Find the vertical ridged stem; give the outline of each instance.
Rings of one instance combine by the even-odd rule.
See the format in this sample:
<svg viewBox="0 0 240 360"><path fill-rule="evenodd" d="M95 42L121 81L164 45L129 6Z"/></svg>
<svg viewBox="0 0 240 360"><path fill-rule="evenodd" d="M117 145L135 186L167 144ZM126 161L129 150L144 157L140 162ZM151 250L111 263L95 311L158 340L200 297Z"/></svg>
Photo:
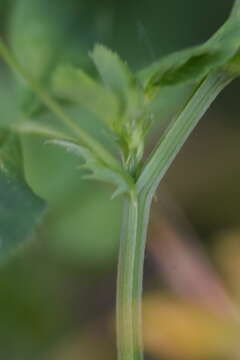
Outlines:
<svg viewBox="0 0 240 360"><path fill-rule="evenodd" d="M136 251L138 219L138 200L131 197L127 196L125 200L123 225L122 226L122 234L120 242L118 270L117 293L117 328L118 350L118 360L130 360L137 359L135 356L135 352L137 351L135 343L136 332L140 330L136 326L134 312L135 314L135 299L133 295L134 273L134 267L135 259L138 254Z"/></svg>
<svg viewBox="0 0 240 360"><path fill-rule="evenodd" d="M229 74L223 73L216 73L209 76L201 83L163 137L148 161L137 183L137 194L135 198L127 197L125 201L124 218L119 255L117 295L117 327L118 349L118 360L144 360L142 341L142 320L141 305L143 282L144 256L145 252L147 231L149 221L151 202L158 185L177 154L194 128L220 92L225 87L231 82L232 78Z"/></svg>
<svg viewBox="0 0 240 360"><path fill-rule="evenodd" d="M117 292L117 328L118 350L118 360L143 360L142 331L142 316L141 305L142 293L143 271L145 247L151 201L147 194L143 193L134 199L129 197L125 198L124 216L119 253Z"/></svg>

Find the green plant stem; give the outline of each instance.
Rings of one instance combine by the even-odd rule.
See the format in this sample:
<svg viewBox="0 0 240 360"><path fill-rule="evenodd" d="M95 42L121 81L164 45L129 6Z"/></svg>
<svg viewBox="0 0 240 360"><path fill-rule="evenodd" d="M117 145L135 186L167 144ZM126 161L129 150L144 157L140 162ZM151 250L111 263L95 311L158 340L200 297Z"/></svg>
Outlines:
<svg viewBox="0 0 240 360"><path fill-rule="evenodd" d="M156 190L160 182L188 137L217 96L234 78L234 75L226 72L217 72L209 75L198 86L182 110L176 118L171 124L151 155L140 175L136 185L136 199L134 202L130 197L126 201L124 215L124 219L119 256L118 274L117 307L117 327L118 349L118 360L144 360L144 355L142 341L142 315L141 306L143 282L144 259L148 226L149 222L151 203ZM231 16L236 16L240 15L240 0L236 0L233 9Z"/></svg>
<svg viewBox="0 0 240 360"><path fill-rule="evenodd" d="M235 75L220 72L208 76L197 88L175 121L173 121L165 135L160 141L155 150L151 155L137 183L137 189L139 202L138 223L138 228L136 246L136 256L134 270L134 276L133 295L137 304L138 313L135 319L135 326L139 329L135 331L135 342L141 350L142 348L142 341L141 330L142 326L141 313L141 303L143 284L143 277L145 250L146 244L147 230L149 222L151 203L156 190L166 172L170 166L177 154L184 144L186 140L215 99L220 92L234 79ZM232 15L237 13L240 14L240 0L236 0L233 8ZM138 358L144 359L143 355Z"/></svg>
<svg viewBox="0 0 240 360"><path fill-rule="evenodd" d="M118 350L118 360L143 360L142 331L141 300L142 290L142 275L137 273L138 269L143 268L143 263L145 247L141 246L145 241L148 223L151 200L143 191L137 198L128 197L125 199L124 216L119 254L117 291L117 328Z"/></svg>
<svg viewBox="0 0 240 360"><path fill-rule="evenodd" d="M221 90L232 81L232 77L226 73L220 72L208 76L197 88L179 115L171 125L151 156L137 182L137 191L136 200L134 201L129 198L126 202L125 210L124 214L125 218L122 235L119 258L118 277L117 308L118 352L118 360L142 360L143 356L142 337L141 332L142 327L141 302L143 282L143 278L144 258L147 232L151 203L156 190L161 180L189 135Z"/></svg>
<svg viewBox="0 0 240 360"><path fill-rule="evenodd" d="M145 251L148 227L150 215L150 210L152 201L152 197L150 192L143 190L138 196L139 205L138 218L137 236L136 247L136 252L134 268L134 272L133 295L136 303L135 308L134 318L136 330L134 334L134 339L136 348L138 348L138 360L143 360L144 356L143 355L142 322L142 299L143 285L144 265Z"/></svg>
<svg viewBox="0 0 240 360"><path fill-rule="evenodd" d="M0 54L6 63L10 68L14 72L23 79L23 81L27 83L31 90L37 94L42 101L51 111L60 120L72 130L74 135L79 137L82 144L86 146L90 149L102 159L104 163L106 163L115 168L119 168L118 161L98 142L82 129L78 125L74 120L65 113L60 105L52 99L45 90L41 87L37 81L32 78L32 77L16 59L1 39L0 40Z"/></svg>
<svg viewBox="0 0 240 360"><path fill-rule="evenodd" d="M133 198L134 197L127 196L125 200L123 225L122 228L122 233L119 252L118 272L117 291L117 328L118 350L118 360L132 360L136 358L135 353L137 349L136 349L134 340L135 334L138 330L134 320L135 307L136 303L133 295L134 277L134 269L135 257L138 255L136 249L138 218L138 200Z"/></svg>

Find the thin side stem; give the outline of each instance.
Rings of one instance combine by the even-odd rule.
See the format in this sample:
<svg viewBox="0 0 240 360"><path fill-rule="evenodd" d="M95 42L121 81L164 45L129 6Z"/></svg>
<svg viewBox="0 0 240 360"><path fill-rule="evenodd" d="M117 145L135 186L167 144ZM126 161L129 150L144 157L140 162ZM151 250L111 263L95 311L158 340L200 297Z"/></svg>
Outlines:
<svg viewBox="0 0 240 360"><path fill-rule="evenodd" d="M106 163L119 169L119 165L116 159L98 142L82 129L78 125L62 108L39 84L24 68L16 59L11 53L5 44L0 40L0 54L3 58L6 63L10 68L14 72L24 80L27 84L39 97L42 101L50 110L60 120L71 129L76 136L78 136L82 143L83 144L92 150Z"/></svg>

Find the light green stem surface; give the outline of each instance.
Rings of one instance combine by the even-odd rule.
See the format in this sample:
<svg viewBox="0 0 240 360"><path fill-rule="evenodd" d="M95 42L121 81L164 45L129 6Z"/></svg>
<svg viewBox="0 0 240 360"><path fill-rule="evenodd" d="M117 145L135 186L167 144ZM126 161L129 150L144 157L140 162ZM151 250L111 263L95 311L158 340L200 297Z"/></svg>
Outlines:
<svg viewBox="0 0 240 360"><path fill-rule="evenodd" d="M216 73L209 76L200 84L179 115L171 125L151 156L137 182L137 194L135 202L129 197L126 201L124 214L125 218L123 226L119 257L118 278L117 305L118 360L144 360L142 341L142 318L141 305L143 282L143 278L144 258L151 203L155 192L162 178L173 161L175 157L196 125L220 92L226 86L231 82L232 78L228 74L222 73Z"/></svg>
<svg viewBox="0 0 240 360"><path fill-rule="evenodd" d="M119 256L117 290L117 328L118 350L118 355L119 359L130 360L137 358L135 355L136 348L134 338L135 332L139 330L135 327L134 316L136 303L133 294L135 257L138 256L136 249L137 236L138 218L138 200L131 197L127 196L125 200L124 215L121 240L120 243Z"/></svg>
<svg viewBox="0 0 240 360"><path fill-rule="evenodd" d="M152 199L151 193L147 190L140 193L138 197L139 201L138 224L137 235L136 248L136 252L134 268L134 275L133 294L136 303L135 308L134 320L136 329L134 336L135 346L139 349L138 358L135 359L143 360L144 357L143 352L142 325L142 298L143 284L144 264L146 241L147 237L147 233L149 222Z"/></svg>
<svg viewBox="0 0 240 360"><path fill-rule="evenodd" d="M125 201L124 216L120 246L119 255L117 291L117 328L118 350L118 360L143 360L142 331L141 301L142 291L142 277L146 235L148 224L151 199L143 191L135 200L130 197L126 197ZM141 271L140 275L137 271Z"/></svg>

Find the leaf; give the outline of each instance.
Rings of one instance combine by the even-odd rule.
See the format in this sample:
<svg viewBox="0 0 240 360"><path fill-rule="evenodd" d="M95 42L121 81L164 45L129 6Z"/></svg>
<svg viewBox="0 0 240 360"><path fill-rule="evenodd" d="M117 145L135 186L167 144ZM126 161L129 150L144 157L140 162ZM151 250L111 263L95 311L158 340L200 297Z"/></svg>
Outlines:
<svg viewBox="0 0 240 360"><path fill-rule="evenodd" d="M10 19L9 36L11 46L18 60L29 72L37 80L48 77L49 73L54 69L60 58L66 57L73 45L74 25L71 32L70 26L79 22L79 13L77 12L78 6L73 0L67 2L64 0L58 0L58 2L50 2L47 0L36 1L26 0L15 0L11 10ZM78 42L78 62L81 55L81 50L79 53L79 40Z"/></svg>
<svg viewBox="0 0 240 360"><path fill-rule="evenodd" d="M22 162L19 141L17 135L11 133L11 132L1 130L0 167L0 263L5 262L11 254L27 240L30 238L36 225L38 224L43 214L45 207L45 202L32 192L32 191L26 183L23 176Z"/></svg>
<svg viewBox="0 0 240 360"><path fill-rule="evenodd" d="M121 107L121 111L117 120L113 125L113 130L119 137L122 145L127 143L127 151L133 147L132 144L136 138L136 128L146 128L145 119L148 124L148 119L146 120L144 104L144 95L143 90L139 85L126 63L123 62L118 55L102 45L97 44L94 48L91 56L97 68L105 86L115 92L118 96ZM134 153L138 147L142 148L142 143L140 142L136 147L134 143ZM139 131L142 133L143 129ZM121 149L125 152L125 149Z"/></svg>
<svg viewBox="0 0 240 360"><path fill-rule="evenodd" d="M109 168L88 149L85 147L75 143L63 140L49 140L48 143L57 145L62 147L85 160L85 164L80 167L84 168L90 171L90 174L84 176L84 178L89 179L94 179L114 184L117 188L112 197L113 198L119 195L126 193L132 193L134 186L132 178L123 172L117 171L119 170Z"/></svg>
<svg viewBox="0 0 240 360"><path fill-rule="evenodd" d="M176 85L185 82L196 82L202 80L211 70L216 70L227 63L237 52L240 46L240 23L237 18L230 18L204 45L197 46L171 54L147 67L137 74L146 91L152 89L150 88Z"/></svg>
<svg viewBox="0 0 240 360"><path fill-rule="evenodd" d="M135 88L135 80L127 64L122 61L118 55L109 49L102 45L96 44L91 54L91 58L92 58L99 73L103 82L107 88L112 90L126 99L126 92L131 88Z"/></svg>
<svg viewBox="0 0 240 360"><path fill-rule="evenodd" d="M94 179L114 184L118 188L112 196L114 197L124 193L132 193L134 185L132 178L126 173L120 169L112 168L98 157L93 151L80 143L79 144L79 139L75 139L67 134L63 133L43 124L34 123L30 121L26 121L17 127L18 130L26 134L33 134L45 136L50 139L44 143L57 145L62 147L85 160L85 164L80 167L84 168L90 171L90 174L84 176L84 178L89 179Z"/></svg>
<svg viewBox="0 0 240 360"><path fill-rule="evenodd" d="M152 87L159 87L175 85L181 83L181 82L196 81L206 75L213 63L215 63L218 59L218 55L217 51L208 46L199 46L174 53L153 64L153 65L139 73L139 77L146 90Z"/></svg>
<svg viewBox="0 0 240 360"><path fill-rule="evenodd" d="M50 77L52 73L58 64L67 59L75 60L79 63L86 62L87 55L83 54L83 50L79 44L79 39L74 34L75 24L79 24L79 15L78 11L79 5L73 0L68 1L60 0L56 2L50 2L47 0L36 1L26 0L15 0L11 8L9 32L9 42L18 62L25 67L29 74L40 83L42 87L48 89ZM22 105L23 111L30 116L34 116L46 110L39 98L24 83L21 84Z"/></svg>
<svg viewBox="0 0 240 360"><path fill-rule="evenodd" d="M20 143L19 138L17 134L13 134L11 131L4 128L0 128L0 168L7 170L5 171L10 171L17 176L23 176L22 167L22 157Z"/></svg>
<svg viewBox="0 0 240 360"><path fill-rule="evenodd" d="M39 81L46 87L49 85L47 79L59 56L60 42L60 34L57 33L57 28L60 30L56 16L50 8L52 21L50 22L49 16L50 14L46 12L42 3L30 2L27 0L16 0L11 13L9 38L12 49L19 63L23 65L32 76ZM30 115L42 110L42 104L34 93L24 84L21 84L22 106L24 112Z"/></svg>
<svg viewBox="0 0 240 360"><path fill-rule="evenodd" d="M112 122L117 118L119 110L119 104L115 94L102 86L81 70L70 66L61 66L55 71L52 82L53 94L59 96L64 99L80 105L97 115L97 117L111 125Z"/></svg>
<svg viewBox="0 0 240 360"><path fill-rule="evenodd" d="M0 263L4 263L12 253L13 253L31 237L36 225L39 223L45 208L45 202L33 193L26 183L4 171L0 168Z"/></svg>
<svg viewBox="0 0 240 360"><path fill-rule="evenodd" d="M16 131L17 130L25 134L32 134L44 136L50 139L44 142L47 144L52 144L60 146L85 160L85 164L79 167L86 169L91 172L83 177L86 179L94 179L114 184L117 188L112 197L115 197L124 193L133 193L134 184L132 178L120 168L113 168L100 159L97 154L96 154L84 145L80 144L78 139L76 139L63 132L55 130L50 127L43 124L35 123L30 121L26 121L16 127Z"/></svg>

